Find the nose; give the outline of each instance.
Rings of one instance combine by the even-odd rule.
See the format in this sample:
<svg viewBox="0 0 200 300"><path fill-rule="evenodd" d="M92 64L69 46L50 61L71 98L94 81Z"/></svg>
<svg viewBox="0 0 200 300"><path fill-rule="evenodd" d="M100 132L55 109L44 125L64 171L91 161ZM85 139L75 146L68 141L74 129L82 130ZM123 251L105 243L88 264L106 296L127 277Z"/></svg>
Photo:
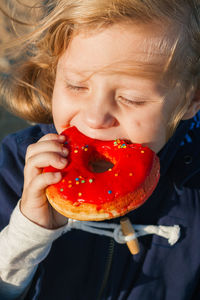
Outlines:
<svg viewBox="0 0 200 300"><path fill-rule="evenodd" d="M83 113L83 119L86 125L91 128L96 129L104 129L116 126L118 125L117 117L116 119L115 115L115 109L111 97L109 97L105 95L101 95L101 98L97 95L90 99L90 100L84 108Z"/></svg>

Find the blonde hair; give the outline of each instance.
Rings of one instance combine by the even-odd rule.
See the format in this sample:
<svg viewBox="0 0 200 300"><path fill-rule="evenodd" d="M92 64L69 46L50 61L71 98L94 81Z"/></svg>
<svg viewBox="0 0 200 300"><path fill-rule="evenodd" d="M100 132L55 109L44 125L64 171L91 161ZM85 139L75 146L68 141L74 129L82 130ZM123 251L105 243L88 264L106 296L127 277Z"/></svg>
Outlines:
<svg viewBox="0 0 200 300"><path fill-rule="evenodd" d="M170 48L168 62L163 70L172 86L178 86L181 92L180 96L182 100L173 115L170 122L170 127L175 128L187 109L189 99L194 91L200 84L200 7L199 0L83 0L56 0L54 1L48 1L45 7L34 7L34 9L40 11L34 30L12 42L8 48L12 49L16 53L16 48L20 49L21 58L19 64L15 64L9 76L10 80L7 77L1 84L1 88L6 96L5 102L12 112L25 119L34 122L48 123L52 122L51 105L51 100L55 78L57 64L60 57L66 49L74 33L80 30L96 30L104 28L118 22L128 21L141 23L160 22L166 22L166 24L177 26L178 30L177 36ZM27 22L16 20L16 17L9 15L13 22L21 22L28 26ZM8 14L4 9L4 13Z"/></svg>

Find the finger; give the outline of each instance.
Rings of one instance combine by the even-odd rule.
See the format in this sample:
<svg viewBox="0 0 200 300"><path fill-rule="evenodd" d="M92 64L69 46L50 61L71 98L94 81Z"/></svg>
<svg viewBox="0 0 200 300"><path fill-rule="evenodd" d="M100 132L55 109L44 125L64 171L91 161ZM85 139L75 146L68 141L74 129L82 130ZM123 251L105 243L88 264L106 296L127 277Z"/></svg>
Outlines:
<svg viewBox="0 0 200 300"><path fill-rule="evenodd" d="M51 166L57 169L62 169L66 166L68 162L67 159L56 153L52 152L46 152L45 154L43 153L38 154L29 158L25 166L24 170L25 186L27 186L33 179L33 178L42 173L42 168L44 168L50 166Z"/></svg>
<svg viewBox="0 0 200 300"><path fill-rule="evenodd" d="M62 176L60 172L55 172L57 173L48 172L50 173L43 173L36 177L34 179L30 184L28 188L28 192L31 196L32 200L33 199L41 198L43 195L44 197L45 190L49 185L57 183L62 179Z"/></svg>
<svg viewBox="0 0 200 300"><path fill-rule="evenodd" d="M69 152L67 148L63 146L63 143L53 140L45 140L47 141L42 141L35 144L32 144L28 146L26 156L26 162L30 157L34 156L39 153L46 152L50 152L50 151L59 153L63 156L65 157L67 156Z"/></svg>
<svg viewBox="0 0 200 300"><path fill-rule="evenodd" d="M60 135L52 133L48 134L47 134L41 137L38 141L38 142L43 141L52 140L63 141L67 138L63 135Z"/></svg>

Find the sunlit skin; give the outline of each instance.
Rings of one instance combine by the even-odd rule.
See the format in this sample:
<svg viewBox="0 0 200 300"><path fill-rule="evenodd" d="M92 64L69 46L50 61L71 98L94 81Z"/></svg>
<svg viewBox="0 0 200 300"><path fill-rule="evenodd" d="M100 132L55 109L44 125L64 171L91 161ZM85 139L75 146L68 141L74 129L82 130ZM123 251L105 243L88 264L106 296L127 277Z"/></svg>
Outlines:
<svg viewBox="0 0 200 300"><path fill-rule="evenodd" d="M168 89L166 93L160 86L159 80L152 78L148 78L132 74L119 73L121 61L148 61L148 49L151 49L151 54L149 59L160 66L166 61L166 56L153 46L158 44L166 34L165 29L154 24L146 26L142 25L116 24L100 32L88 34L80 33L73 38L68 48L59 60L52 102L53 119L58 133L62 132L64 128L74 125L83 133L90 137L102 140L112 140L117 138L126 139L136 143L140 143L149 147L156 152L160 150L166 142L167 134L167 126L171 113L175 108L179 100L174 92ZM107 65L112 66L112 71L108 68L104 69ZM170 41L170 33L167 37Z"/></svg>

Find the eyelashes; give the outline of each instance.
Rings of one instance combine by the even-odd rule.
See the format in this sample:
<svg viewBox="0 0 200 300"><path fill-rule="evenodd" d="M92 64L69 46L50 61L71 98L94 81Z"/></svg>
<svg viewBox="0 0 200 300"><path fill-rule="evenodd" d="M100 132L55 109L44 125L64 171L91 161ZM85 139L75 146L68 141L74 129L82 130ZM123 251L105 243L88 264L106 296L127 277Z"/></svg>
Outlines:
<svg viewBox="0 0 200 300"><path fill-rule="evenodd" d="M131 100L121 96L119 98L121 102L123 102L129 105L141 106L146 104L148 102L144 101L135 100L133 99Z"/></svg>
<svg viewBox="0 0 200 300"><path fill-rule="evenodd" d="M121 96L119 96L118 99L118 101L126 104L129 105L142 106L146 104L148 102L146 101L141 100L142 98L129 99L125 97ZM77 93L78 92L83 92L87 90L87 87L74 85L67 83L65 84L67 85L65 85L67 89Z"/></svg>
<svg viewBox="0 0 200 300"><path fill-rule="evenodd" d="M66 88L70 90L77 91L83 90L88 88L85 87L77 86L66 83Z"/></svg>

